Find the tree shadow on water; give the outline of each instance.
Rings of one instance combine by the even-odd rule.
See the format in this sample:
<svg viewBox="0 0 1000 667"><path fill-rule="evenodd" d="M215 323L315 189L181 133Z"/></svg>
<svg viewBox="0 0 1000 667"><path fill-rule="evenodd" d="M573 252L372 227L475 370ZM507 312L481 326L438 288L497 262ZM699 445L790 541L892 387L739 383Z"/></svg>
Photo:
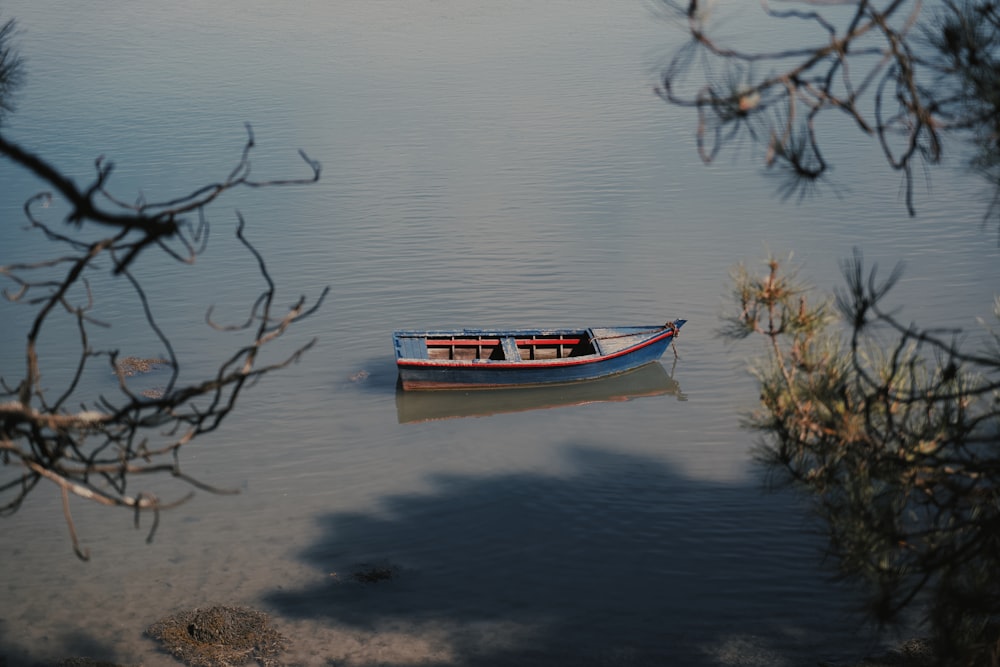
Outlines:
<svg viewBox="0 0 1000 667"><path fill-rule="evenodd" d="M117 647L111 643L101 642L85 633L71 630L41 635L39 639L39 645L33 647L31 653L22 646L8 640L5 625L0 617L0 667L24 666L29 667L54 667L94 665L126 665L131 663L124 662ZM35 653L48 654L49 658L40 658Z"/></svg>
<svg viewBox="0 0 1000 667"><path fill-rule="evenodd" d="M289 618L322 619L363 632L402 626L429 628L446 635L451 657L439 664L710 665L810 665L850 646L863 653L857 627L845 614L850 599L818 569L820 542L802 523L801 512L786 495L762 493L756 485L707 482L683 476L660 461L589 447L571 446L567 449L576 471L562 476L522 473L484 477L438 476L431 493L390 496L371 514L332 514L320 518L321 531L299 556L318 571L316 584L297 590L276 590L267 596L267 605Z"/></svg>

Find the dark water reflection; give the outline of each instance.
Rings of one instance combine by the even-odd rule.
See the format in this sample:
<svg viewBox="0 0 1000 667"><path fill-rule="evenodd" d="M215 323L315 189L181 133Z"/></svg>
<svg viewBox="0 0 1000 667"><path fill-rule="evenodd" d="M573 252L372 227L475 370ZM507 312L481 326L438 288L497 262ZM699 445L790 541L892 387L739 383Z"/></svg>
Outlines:
<svg viewBox="0 0 1000 667"><path fill-rule="evenodd" d="M816 577L817 541L790 546L781 535L795 526L784 495L765 496L748 486L704 483L682 475L665 463L573 442L563 445L575 472L567 477L527 473L479 477L444 475L434 478L431 492L384 498L377 513L332 513L319 515L317 535L297 555L314 570L314 581L300 588L275 590L265 595L266 604L284 616L328 619L364 629L402 619L434 620L452 629L449 638L462 664L611 664L616 655L635 665L692 664L809 664L817 647L837 637L857 643L856 629L828 599L839 597L834 586ZM366 584L350 580L350 572L372 566L393 569L392 580ZM719 514L709 522L692 498L712 497ZM504 622L491 642L468 629L498 621ZM614 542L616 555L596 565L588 554L605 551ZM738 594L747 587L759 592L753 597ZM531 629L521 637L509 627Z"/></svg>
<svg viewBox="0 0 1000 667"><path fill-rule="evenodd" d="M686 400L678 384L660 362L653 362L631 372L597 380L558 386L469 391L416 392L403 390L399 385L396 390L396 404L399 423L430 421L441 419L488 416L498 414L584 405L596 402L617 402L652 396L673 395L679 400Z"/></svg>

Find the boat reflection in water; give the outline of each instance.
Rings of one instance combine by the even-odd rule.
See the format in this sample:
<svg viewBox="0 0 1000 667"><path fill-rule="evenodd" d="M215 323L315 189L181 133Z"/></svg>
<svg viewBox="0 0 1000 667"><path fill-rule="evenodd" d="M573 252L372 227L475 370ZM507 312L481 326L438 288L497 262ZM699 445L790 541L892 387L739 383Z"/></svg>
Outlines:
<svg viewBox="0 0 1000 667"><path fill-rule="evenodd" d="M583 405L590 403L626 401L643 397L670 395L682 401L686 399L677 382L658 360L628 372L604 378L558 385L499 389L483 389L464 391L421 392L405 391L397 383L396 402L399 423L411 423L465 417L480 417L505 413Z"/></svg>

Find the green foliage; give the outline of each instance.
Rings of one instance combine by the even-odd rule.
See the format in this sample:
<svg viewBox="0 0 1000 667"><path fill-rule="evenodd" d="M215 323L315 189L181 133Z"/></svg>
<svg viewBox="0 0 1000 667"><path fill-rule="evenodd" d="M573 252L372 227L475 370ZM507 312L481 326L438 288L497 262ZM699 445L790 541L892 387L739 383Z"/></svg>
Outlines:
<svg viewBox="0 0 1000 667"><path fill-rule="evenodd" d="M970 133L975 151L970 166L995 186L994 209L1000 204L1000 5L992 0L966 0L962 2L947 0L936 10L935 17L925 29L926 41L932 46L935 56L930 62L930 67L941 75L935 82L936 93L941 102L941 116L954 120L956 126Z"/></svg>
<svg viewBox="0 0 1000 667"><path fill-rule="evenodd" d="M24 67L23 61L11 43L16 30L15 20L11 19L0 24L0 122L2 122L4 115L13 110L13 93L22 84Z"/></svg>
<svg viewBox="0 0 1000 667"><path fill-rule="evenodd" d="M747 426L763 434L755 455L774 481L791 485L807 497L829 537L829 554L842 577L863 587L868 613L880 623L896 622L907 608L922 611L938 655L948 664L979 664L1000 659L1000 461L997 436L1000 431L1000 360L994 335L992 348L978 354L965 353L958 347L958 331L921 329L901 323L881 305L900 275L899 268L880 283L876 268L866 273L860 253L843 265L847 286L835 299L847 327L834 327L828 300L812 306L808 289L776 259L768 260L768 272L757 278L741 266L733 273L735 310L722 332L733 339L762 334L769 353L753 367L761 388L761 406L747 419Z"/></svg>

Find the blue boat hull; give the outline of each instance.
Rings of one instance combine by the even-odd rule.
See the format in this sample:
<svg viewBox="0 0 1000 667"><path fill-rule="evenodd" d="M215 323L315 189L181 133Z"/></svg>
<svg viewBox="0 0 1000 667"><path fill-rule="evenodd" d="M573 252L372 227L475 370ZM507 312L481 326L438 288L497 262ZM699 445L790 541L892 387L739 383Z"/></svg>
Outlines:
<svg viewBox="0 0 1000 667"><path fill-rule="evenodd" d="M468 329L449 331L398 331L393 334L399 376L403 390L434 390L528 386L585 381L623 373L659 359L674 340L685 320L679 320L663 326L593 328L570 330L490 330Z"/></svg>

